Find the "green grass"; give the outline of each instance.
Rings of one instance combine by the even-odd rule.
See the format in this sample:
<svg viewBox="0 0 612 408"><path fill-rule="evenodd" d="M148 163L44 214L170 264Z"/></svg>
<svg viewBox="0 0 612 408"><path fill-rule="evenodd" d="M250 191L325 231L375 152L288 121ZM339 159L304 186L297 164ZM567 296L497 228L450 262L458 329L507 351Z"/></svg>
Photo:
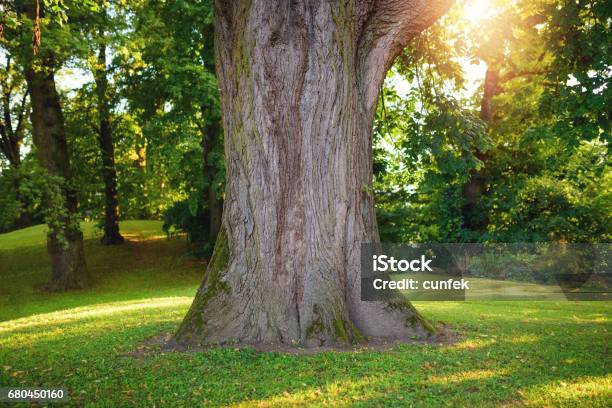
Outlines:
<svg viewBox="0 0 612 408"><path fill-rule="evenodd" d="M161 228L161 221L127 221L121 223L121 231L128 241L124 246L106 247L99 243L100 232L93 223L83 223L87 263L95 284L90 290L60 294L41 293L34 288L50 280L50 265L45 246L46 230L45 226L38 226L0 235L0 321L40 313L103 302L130 300L164 296L192 296L203 275L204 265L186 256L186 242L177 238L168 241Z"/></svg>
<svg viewBox="0 0 612 408"><path fill-rule="evenodd" d="M203 273L203 265L184 256L185 241L166 240L156 222L137 221L122 223L122 230L131 242L122 247L110 248L99 245L94 228L86 224L88 264L94 275L93 289L63 294L40 294L31 287L48 279L49 268L44 249L44 229L36 227L0 236L0 278L3 299L0 305L0 386L28 386L65 387L71 391L71 405L108 407L129 406L251 406L272 407L301 406L526 406L610 406L612 379L608 347L610 342L610 302L421 302L416 305L429 319L451 326L462 335L456 343L448 345L405 344L388 351L328 352L312 355L289 355L248 350L220 349L187 353L161 352L143 342L155 335L174 332L186 311ZM145 351L143 357L132 357L135 350Z"/></svg>

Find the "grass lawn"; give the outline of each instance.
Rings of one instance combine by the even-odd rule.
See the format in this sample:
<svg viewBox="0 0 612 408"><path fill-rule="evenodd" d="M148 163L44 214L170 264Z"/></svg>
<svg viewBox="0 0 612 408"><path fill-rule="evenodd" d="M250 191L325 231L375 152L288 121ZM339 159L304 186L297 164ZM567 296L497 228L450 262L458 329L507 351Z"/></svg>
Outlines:
<svg viewBox="0 0 612 408"><path fill-rule="evenodd" d="M421 302L416 305L431 320L445 323L462 334L458 342L450 345L405 344L388 351L328 352L312 355L289 355L248 350L214 349L202 352L156 352L155 347L143 345L149 337L174 331L188 308L203 273L204 265L185 256L185 241L178 239L166 240L157 221L128 221L120 225L129 242L120 247L104 247L97 242L98 233L91 224L84 225L87 260L94 277L93 289L62 294L38 294L32 287L48 280L49 266L44 247L44 227L34 227L0 236L0 386L63 387L71 391L70 405L110 407L129 406L250 406L273 407L300 406L552 406L610 406L612 402L612 379L609 348L611 303L607 302ZM135 350L144 350L143 357L133 357Z"/></svg>

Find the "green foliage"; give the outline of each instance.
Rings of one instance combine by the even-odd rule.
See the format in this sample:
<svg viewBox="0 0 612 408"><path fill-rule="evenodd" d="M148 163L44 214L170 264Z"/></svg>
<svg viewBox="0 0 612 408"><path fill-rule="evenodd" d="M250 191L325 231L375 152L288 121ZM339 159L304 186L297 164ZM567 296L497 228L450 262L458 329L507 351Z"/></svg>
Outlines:
<svg viewBox="0 0 612 408"><path fill-rule="evenodd" d="M607 156L608 147L600 142L584 142L576 149L565 156L555 148L560 157L547 159L551 166L537 171L535 175L518 171L514 174L502 175L496 182L497 190L488 198L490 205L500 210L492 213L491 233L502 240L518 241L608 242L612 236L610 228L612 195L610 182L612 174ZM508 166L507 162L501 162L499 166Z"/></svg>
<svg viewBox="0 0 612 408"><path fill-rule="evenodd" d="M599 139L611 144L610 109L612 102L612 90L610 86L612 53L612 30L612 6L608 0L578 0L571 2L552 3L546 10L548 28L546 32L547 45L555 56L547 77L551 84L547 86L543 98L542 111L546 114L555 116L550 129L564 139L570 147L578 146L582 140L592 140Z"/></svg>
<svg viewBox="0 0 612 408"><path fill-rule="evenodd" d="M490 278L504 280L525 281L534 281L533 262L536 256L528 253L506 253L502 251L502 253L491 252L487 252L480 256L473 258L469 266L470 274L477 277Z"/></svg>
<svg viewBox="0 0 612 408"><path fill-rule="evenodd" d="M377 215L381 228L381 239L398 238L405 240L427 242L450 242L462 240L460 212L461 204L461 188L471 170L478 169L482 162L476 157L475 151L487 151L492 145L485 131L485 127L467 101L458 99L451 91L462 83L459 65L453 63L449 55L440 54L441 39L429 34L414 41L399 60L392 74L410 85L410 89L406 95L399 95L391 81L387 80L378 108L374 127L376 147L374 151L375 175L375 189L377 193ZM393 226L384 223L393 221ZM406 220L402 225L400 219Z"/></svg>
<svg viewBox="0 0 612 408"><path fill-rule="evenodd" d="M100 118L96 86L86 75L101 69L97 57L100 44L105 46L109 57L105 69L109 82L108 86L110 117L114 140L120 214L122 218L163 218L166 211L183 203L193 212L202 215L207 211L206 192L211 184L218 195L222 196L224 175L223 166L222 137L214 144L205 164L202 155L203 128L220 121L217 85L214 73L213 49L212 8L210 1L139 1L114 0L101 2L46 1L41 3L41 46L35 56L30 46L33 27L32 19L20 14L22 3L7 6L5 29L1 45L3 52L24 64L31 60L36 65L43 56L53 52L58 79L69 68L86 79L83 85L62 95L62 104L66 125L75 189L78 195L80 215L86 220L101 220L104 213L103 182L101 178L102 165L98 132ZM11 199L12 194L2 201L3 224L7 224L18 215L19 204ZM191 229L192 218L184 230L190 233L194 242L204 237ZM29 162L23 168L24 173L37 173L36 166ZM53 183L36 176L41 188L50 188ZM41 202L43 195L41 189L35 198L40 208L52 202ZM217 169L212 179L203 171ZM213 244L203 241L203 253ZM26 153L32 142L27 140Z"/></svg>
<svg viewBox="0 0 612 408"><path fill-rule="evenodd" d="M197 255L210 254L214 242L208 242L208 209L207 192L211 185L218 198L222 197L224 174L223 142L221 135L217 135L206 158L202 157L206 139L211 137L210 130L213 125L220 122L220 113L218 89L215 73L213 43L212 4L208 1L176 1L172 2L153 2L142 5L135 14L133 39L125 45L122 63L127 71L123 79L126 95L147 140L148 148L147 154L155 174L163 174L166 178L165 183L173 193L164 196L164 205L160 209L168 231L179 230L187 233Z"/></svg>
<svg viewBox="0 0 612 408"><path fill-rule="evenodd" d="M11 172L3 172L0 176L0 189L3 193L0 197L0 232L10 231L14 227L16 220L18 220L21 213L21 203L16 198L16 192L14 180L16 176Z"/></svg>
<svg viewBox="0 0 612 408"><path fill-rule="evenodd" d="M35 187L27 189L35 195L33 201L43 202L42 213L46 224L49 228L48 234L56 239L62 247L68 249L68 242L71 234L78 232L81 219L80 214L68 210L66 191L75 191L76 187L72 183L61 177L49 174L46 170L41 169L35 174L39 177L29 180L34 183Z"/></svg>
<svg viewBox="0 0 612 408"><path fill-rule="evenodd" d="M494 0L487 20L471 21L462 16L463 0L442 20L409 44L394 66L383 87L374 124L374 185L380 234L384 241L451 242L486 241L544 241L594 242L610 240L611 210L609 153L610 145L610 2L595 0L537 2ZM22 65L33 59L35 66L49 51L55 55L58 79L67 68L81 73L98 71L97 49L102 43L108 50L107 70L121 218L162 218L169 233L186 232L195 252L208 255L212 247L208 233L209 189L222 201L224 177L223 141L220 135L203 158L204 143L210 138L211 125L220 123L220 107L214 63L213 7L210 0L152 1L148 0L78 1L42 1L41 48L35 57L32 52L33 21L15 12L20 2L2 3L4 34L0 44L3 53ZM99 142L96 128L99 120L95 85L88 77L83 85L61 95L74 173L73 189L78 193L80 216L86 220L101 220L104 209ZM18 194L6 162L1 165L0 229L12 228L25 207L34 221L62 219L63 214L45 211L41 192L58 188L35 168L29 132L26 128L20 175L25 181ZM467 60L498 73L500 79L491 101L493 116L485 121L482 114L483 88L471 89L465 70ZM475 173L483 179L484 192L467 214L465 188ZM465 226L482 222L487 225L480 231ZM23 74L14 68L15 78Z"/></svg>
<svg viewBox="0 0 612 408"><path fill-rule="evenodd" d="M542 4L520 1L500 4L485 25L472 26L461 17L461 4L447 17L413 42L397 62L386 82L376 118L374 159L377 212L382 240L428 242L462 242L481 241L514 242L560 241L567 242L607 242L611 236L612 199L610 192L609 134L610 78L609 36L610 10L598 1L562 2L552 1ZM464 73L456 63L457 59L466 57L483 64L499 76L490 106L493 114L489 123L483 123L482 88L471 96L464 87ZM473 216L464 212L466 184L475 173L482 179L484 192L474 205ZM478 232L465 227L467 216L486 218L486 229ZM401 96L395 89L402 81L407 91Z"/></svg>
<svg viewBox="0 0 612 408"><path fill-rule="evenodd" d="M209 257L212 253L215 242L209 242L209 213L195 200L177 201L165 211L163 221L163 231L170 237L180 232L186 233L191 244L190 251L194 256L201 257Z"/></svg>

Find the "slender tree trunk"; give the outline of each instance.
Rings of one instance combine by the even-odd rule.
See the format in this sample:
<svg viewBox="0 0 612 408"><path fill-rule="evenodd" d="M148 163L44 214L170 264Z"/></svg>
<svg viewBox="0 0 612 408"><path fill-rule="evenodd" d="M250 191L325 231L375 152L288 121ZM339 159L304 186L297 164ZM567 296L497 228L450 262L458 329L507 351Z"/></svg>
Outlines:
<svg viewBox="0 0 612 408"><path fill-rule="evenodd" d="M209 240L213 245L216 240L221 227L222 207L214 184L217 172L217 168L212 162L211 153L218 142L221 130L219 122L213 121L210 125L204 128L201 145L202 145L202 152L204 176L208 183L206 194L208 203L209 235Z"/></svg>
<svg viewBox="0 0 612 408"><path fill-rule="evenodd" d="M385 73L407 41L433 22L450 3L441 1L352 1L306 0L298 2L281 0L215 1L215 47L225 134L226 188L221 230L205 278L175 338L181 343L212 343L225 342L302 344L309 346L357 341L368 335L395 338L427 335L431 328L407 301L383 302L360 301L360 243L379 241L371 188L372 168L371 138L375 104Z"/></svg>
<svg viewBox="0 0 612 408"><path fill-rule="evenodd" d="M481 101L480 117L488 126L493 122L494 114L493 98L501 93L500 82L500 75L499 68L489 65L486 72L483 93L483 97Z"/></svg>
<svg viewBox="0 0 612 408"><path fill-rule="evenodd" d="M470 230L478 233L482 233L486 232L489 220L486 213L481 206L482 199L486 192L486 178L485 173L490 156L486 153L478 150L474 154L483 164L479 170L472 171L468 180L464 186L462 193L464 203L462 210L463 227ZM488 127L492 124L494 117L494 113L493 98L501 92L500 85L500 73L498 68L491 65L489 65L486 72L480 111L480 117Z"/></svg>
<svg viewBox="0 0 612 408"><path fill-rule="evenodd" d="M20 208L19 219L17 220L16 227L19 228L25 228L31 225L30 215L28 209L28 204L22 196L20 189L21 189L22 175L20 172L20 167L15 168L16 174L14 181L15 199L19 204Z"/></svg>
<svg viewBox="0 0 612 408"><path fill-rule="evenodd" d="M99 116L99 141L101 150L102 162L102 176L105 187L105 201L104 234L102 238L102 243L106 245L114 245L123 243L124 239L119 231L119 217L117 191L117 178L115 166L113 137L112 132L110 116L110 110L108 94L108 81L106 69L106 45L100 44L98 53L97 66L93 69L97 89ZM103 38L104 34L102 29L100 38Z"/></svg>
<svg viewBox="0 0 612 408"><path fill-rule="evenodd" d="M28 210L28 206L21 196L20 189L22 178L20 171L21 167L21 146L25 132L25 127L24 118L26 114L26 106L28 94L25 90L21 98L21 103L18 107L16 117L13 114L13 95L12 91L17 85L11 81L15 79L12 73L12 62L9 55L7 59L5 72L3 76L1 85L2 93L1 101L2 107L2 117L0 117L0 151L8 161L11 168L15 173L13 181L13 186L15 194L15 200L21 205L19 219L15 222L15 227L19 228L23 228L30 225L30 218Z"/></svg>
<svg viewBox="0 0 612 408"><path fill-rule="evenodd" d="M142 128L138 127L134 135L133 156L135 156L132 162L132 166L135 170L132 177L132 187L135 191L133 193L137 200L134 207L139 209L135 215L136 218L145 219L149 218L151 215L146 204L148 196L146 181L147 177L147 142L145 136L143 135Z"/></svg>
<svg viewBox="0 0 612 408"><path fill-rule="evenodd" d="M52 277L47 289L59 291L84 287L90 281L84 255L83 236L78 224L76 191L71 187L72 177L63 116L53 74L54 64L53 57L49 52L41 60L41 66L34 68L30 65L26 67L25 74L32 105L31 116L33 131L33 138L40 164L52 177L51 181L58 190L59 196L48 192L45 198L47 207L53 214L53 221L49 225L47 248L52 261ZM57 178L62 180L58 185Z"/></svg>
<svg viewBox="0 0 612 408"><path fill-rule="evenodd" d="M24 131L18 129L17 132L12 129L11 122L5 120L4 124L0 118L0 150L7 159L13 172L13 188L16 202L19 203L20 209L19 218L15 221L14 228L24 228L30 226L31 222L27 203L22 196L20 191L22 179L20 149L21 143L23 136L17 133Z"/></svg>

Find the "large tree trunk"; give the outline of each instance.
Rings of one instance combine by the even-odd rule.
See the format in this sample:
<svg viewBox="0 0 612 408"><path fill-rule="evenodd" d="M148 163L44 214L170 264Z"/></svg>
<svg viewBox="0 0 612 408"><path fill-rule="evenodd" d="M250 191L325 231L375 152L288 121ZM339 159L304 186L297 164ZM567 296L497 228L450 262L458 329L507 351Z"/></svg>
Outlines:
<svg viewBox="0 0 612 408"><path fill-rule="evenodd" d="M110 116L110 110L108 92L108 81L106 69L106 45L100 44L98 52L97 66L93 70L95 78L98 99L99 121L99 141L101 150L102 162L102 176L105 187L105 201L104 232L102 239L102 243L106 245L114 245L123 243L124 239L119 231L119 217L117 191L117 180L114 156L114 147ZM102 29L100 38L104 38L104 32Z"/></svg>
<svg viewBox="0 0 612 408"><path fill-rule="evenodd" d="M482 206L482 199L486 192L486 180L485 173L489 159L489 155L485 152L478 150L474 154L482 163L481 169L471 171L468 180L464 186L462 191L462 195L464 202L462 209L462 213L463 227L480 234L486 232L489 221L487 215ZM480 117L489 128L492 123L494 118L493 98L501 93L500 82L500 73L499 68L493 65L489 64L486 71L483 92L483 96L481 100Z"/></svg>
<svg viewBox="0 0 612 408"><path fill-rule="evenodd" d="M208 205L209 241L214 244L219 233L221 226L222 209L220 200L218 197L218 193L215 188L215 181L218 169L212 161L212 152L219 140L221 129L220 125L217 121L213 120L209 125L203 128L202 141L201 140L204 177L207 181L208 185L206 193Z"/></svg>
<svg viewBox="0 0 612 408"><path fill-rule="evenodd" d="M182 343L215 343L224 342L301 344L309 346L357 341L364 336L395 338L426 335L431 329L408 302L361 302L360 297L360 243L379 241L371 188L372 168L371 143L373 115L379 89L388 68L407 41L433 22L449 6L446 1L407 0L385 1L275 0L215 1L216 50L225 136L227 178L221 230L204 281L175 338Z"/></svg>
<svg viewBox="0 0 612 408"><path fill-rule="evenodd" d="M90 281L86 265L83 246L83 235L79 228L77 212L77 202L76 193L71 185L72 177L63 116L53 74L54 63L52 54L47 53L41 60L41 65L35 68L31 66L26 67L25 74L32 105L31 116L33 131L33 138L40 164L51 177L52 191L47 192L45 199L48 210L51 214L52 221L49 225L47 248L52 261L52 278L47 290L64 290L82 288Z"/></svg>

